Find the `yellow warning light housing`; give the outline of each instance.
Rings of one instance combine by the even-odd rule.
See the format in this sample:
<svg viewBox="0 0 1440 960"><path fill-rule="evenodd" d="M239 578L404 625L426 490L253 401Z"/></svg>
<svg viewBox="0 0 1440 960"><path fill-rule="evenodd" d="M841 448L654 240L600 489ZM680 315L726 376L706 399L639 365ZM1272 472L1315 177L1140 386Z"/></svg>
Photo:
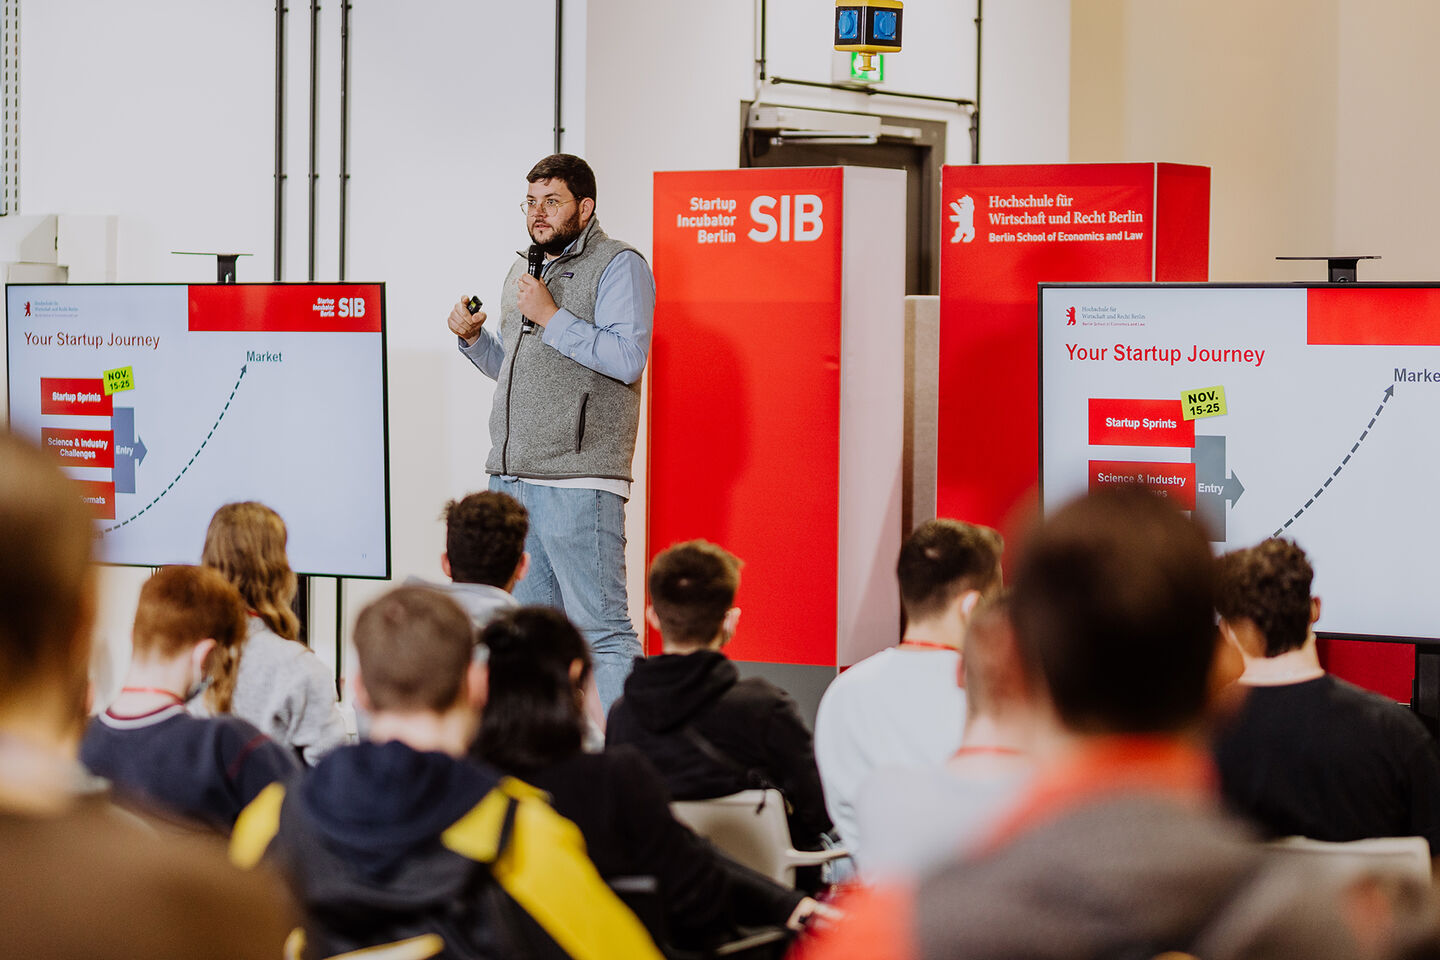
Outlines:
<svg viewBox="0 0 1440 960"><path fill-rule="evenodd" d="M868 71L872 69L872 57L876 54L901 51L903 8L902 0L869 0L863 3L856 3L851 0L836 0L834 47L837 51L853 52L861 54L861 70Z"/></svg>

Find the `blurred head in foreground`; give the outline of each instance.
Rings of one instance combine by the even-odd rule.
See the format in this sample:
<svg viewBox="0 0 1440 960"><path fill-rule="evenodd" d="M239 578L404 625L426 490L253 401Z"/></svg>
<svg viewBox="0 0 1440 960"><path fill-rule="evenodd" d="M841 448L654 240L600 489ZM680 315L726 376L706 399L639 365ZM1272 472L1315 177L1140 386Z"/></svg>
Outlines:
<svg viewBox="0 0 1440 960"><path fill-rule="evenodd" d="M5 431L0 434L0 728L40 741L64 744L71 750L82 730L86 714L91 626L95 610L94 577L91 561L94 527L92 514L83 503L81 490L47 454Z"/></svg>
<svg viewBox="0 0 1440 960"><path fill-rule="evenodd" d="M1050 517L1028 544L1016 572L1011 600L1015 636L1022 654L1045 685L1061 727L1074 734L1173 734L1191 729L1204 715L1217 636L1214 621L1214 561L1203 532L1166 501L1142 488L1103 491L1072 502Z"/></svg>

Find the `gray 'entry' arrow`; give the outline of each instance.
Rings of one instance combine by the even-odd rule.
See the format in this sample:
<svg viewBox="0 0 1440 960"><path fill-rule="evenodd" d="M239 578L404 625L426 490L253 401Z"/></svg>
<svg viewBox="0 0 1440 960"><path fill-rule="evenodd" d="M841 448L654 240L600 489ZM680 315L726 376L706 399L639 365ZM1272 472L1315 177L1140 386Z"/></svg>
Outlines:
<svg viewBox="0 0 1440 960"><path fill-rule="evenodd" d="M1232 471L1224 484L1223 498L1231 503L1232 507L1240 498L1245 489L1243 485L1233 471Z"/></svg>
<svg viewBox="0 0 1440 960"><path fill-rule="evenodd" d="M143 442L135 437L135 420L133 408L115 407L112 413L112 422L114 457L113 477L116 492L130 494L136 493L136 466L142 462L148 451Z"/></svg>

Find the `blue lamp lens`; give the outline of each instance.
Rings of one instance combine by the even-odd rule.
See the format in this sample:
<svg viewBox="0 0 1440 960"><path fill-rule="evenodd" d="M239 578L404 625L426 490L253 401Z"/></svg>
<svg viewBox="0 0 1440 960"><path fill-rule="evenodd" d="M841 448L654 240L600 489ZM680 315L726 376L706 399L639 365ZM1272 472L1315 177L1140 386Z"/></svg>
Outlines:
<svg viewBox="0 0 1440 960"><path fill-rule="evenodd" d="M837 13L837 36L842 40L857 40L859 36L859 13L855 10L842 10Z"/></svg>
<svg viewBox="0 0 1440 960"><path fill-rule="evenodd" d="M896 39L898 20L896 13L892 11L878 11L874 14L873 27L873 35L877 40L892 41Z"/></svg>

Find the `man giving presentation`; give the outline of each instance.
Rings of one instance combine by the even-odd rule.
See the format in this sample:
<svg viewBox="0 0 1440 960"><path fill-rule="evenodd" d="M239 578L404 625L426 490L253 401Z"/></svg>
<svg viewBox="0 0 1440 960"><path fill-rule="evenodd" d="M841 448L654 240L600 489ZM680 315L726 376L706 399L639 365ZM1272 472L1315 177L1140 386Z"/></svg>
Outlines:
<svg viewBox="0 0 1440 960"><path fill-rule="evenodd" d="M528 189L522 206L532 246L514 262L505 281L498 331L462 300L451 311L447 325L460 339L459 349L480 371L497 382L490 419L492 448L486 466L491 489L506 492L529 509L531 523L525 547L531 558L530 572L514 589L520 603L557 606L581 629L593 653L597 691L605 710L618 696L641 646L629 618L626 592L624 519L640 410L640 383L650 344L654 303L654 281L644 258L629 245L606 236L596 217L596 177L582 158L557 153L538 162L527 175Z"/></svg>

